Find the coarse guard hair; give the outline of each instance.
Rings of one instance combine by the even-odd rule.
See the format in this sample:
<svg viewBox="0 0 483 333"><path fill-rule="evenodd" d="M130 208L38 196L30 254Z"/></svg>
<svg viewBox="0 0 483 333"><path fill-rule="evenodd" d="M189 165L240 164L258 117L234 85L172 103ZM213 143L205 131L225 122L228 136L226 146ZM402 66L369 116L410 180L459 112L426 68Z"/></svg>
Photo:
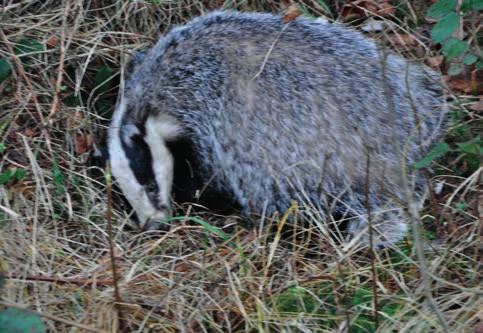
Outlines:
<svg viewBox="0 0 483 333"><path fill-rule="evenodd" d="M348 225L348 233L363 244L368 244L368 215L374 225L374 243L378 246L392 245L404 236L407 228L404 210L410 202L423 203L425 190L425 178L409 167L421 158L441 135L444 112L440 77L428 68L381 49L370 39L341 25L301 18L285 23L279 15L219 11L193 19L183 26L172 29L134 65L121 92L109 131L109 151L111 167L118 184L134 209L142 228L154 230L170 218L174 175L184 162L174 159L171 144L183 141L190 150L194 188L199 190L207 186L234 201L245 215L284 213L295 201L301 205L300 215L315 209L322 218L332 213L347 214L352 217Z"/></svg>

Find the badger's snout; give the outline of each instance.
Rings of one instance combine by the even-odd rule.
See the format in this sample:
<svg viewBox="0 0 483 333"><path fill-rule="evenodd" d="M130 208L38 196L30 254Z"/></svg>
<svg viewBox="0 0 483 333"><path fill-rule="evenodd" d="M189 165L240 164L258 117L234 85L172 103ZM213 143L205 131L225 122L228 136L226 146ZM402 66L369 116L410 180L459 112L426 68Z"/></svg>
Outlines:
<svg viewBox="0 0 483 333"><path fill-rule="evenodd" d="M133 209L135 210L139 227L144 230L164 230L169 228L168 221L171 217L170 193L173 174L173 158L166 144L166 140L176 137L179 129L176 124L170 123L166 118L150 117L142 123L126 119L124 115L128 108L127 99L120 98L111 126L109 134L109 143L110 163L112 167L112 173Z"/></svg>
<svg viewBox="0 0 483 333"><path fill-rule="evenodd" d="M169 221L172 215L169 211L164 212L160 211L161 212L158 212L154 215L148 218L141 227L145 231L160 230L165 231L169 231L170 227Z"/></svg>

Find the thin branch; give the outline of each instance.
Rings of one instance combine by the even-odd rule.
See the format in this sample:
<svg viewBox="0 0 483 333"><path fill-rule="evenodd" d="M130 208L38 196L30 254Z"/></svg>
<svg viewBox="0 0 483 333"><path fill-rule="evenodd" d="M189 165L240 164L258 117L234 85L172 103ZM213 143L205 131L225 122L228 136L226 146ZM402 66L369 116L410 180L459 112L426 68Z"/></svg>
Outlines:
<svg viewBox="0 0 483 333"><path fill-rule="evenodd" d="M117 310L119 318L119 328L121 332L125 331L126 325L121 307L121 305L123 302L119 292L118 279L119 279L117 271L116 263L116 259L114 251L114 247L112 225L112 181L109 162L107 160L106 166L105 179L106 177L107 199L107 210L106 214L107 222L107 232L109 247L110 258L112 269L113 283L114 287L115 307Z"/></svg>
<svg viewBox="0 0 483 333"><path fill-rule="evenodd" d="M273 50L275 46L279 40L283 32L286 30L290 23L286 23L282 28L266 54L258 72L252 77L250 81L253 81L262 73L267 62L269 57L273 51Z"/></svg>
<svg viewBox="0 0 483 333"><path fill-rule="evenodd" d="M67 23L70 7L70 1L66 1L66 4L64 8L61 37L60 44L60 56L59 65L57 71L57 76L55 90L50 112L49 111L48 120L50 121L52 117L57 111L59 108L59 97L63 80L64 66L66 49L67 49L66 37Z"/></svg>
<svg viewBox="0 0 483 333"><path fill-rule="evenodd" d="M350 326L351 319L350 312L348 306L349 298L348 291L346 285L346 278L344 273L342 269L341 268L340 261L336 262L337 267L337 271L339 276L342 281L342 290L343 294L342 301L345 319L347 324L347 328L346 333L351 333L351 324Z"/></svg>
<svg viewBox="0 0 483 333"><path fill-rule="evenodd" d="M41 275L24 275L15 273L11 273L5 274L0 273L0 279L12 279L24 281L41 282L55 283L62 284L73 284L79 286L86 286L90 287L92 286L105 287L114 285L114 279L112 278L103 279L89 278L70 278L60 277ZM153 281L158 281L160 276L152 275L148 275L144 274L135 277L128 282L132 283L136 282Z"/></svg>
<svg viewBox="0 0 483 333"><path fill-rule="evenodd" d="M369 241L369 252L371 263L372 282L371 280L373 295L373 315L375 326L375 331L379 326L379 317L378 313L379 309L378 303L377 282L377 274L375 261L374 242L373 236L374 234L373 226L372 211L369 197L370 189L370 156L369 149L366 149L366 158L367 156L366 165L365 190L365 197L368 223Z"/></svg>
<svg viewBox="0 0 483 333"><path fill-rule="evenodd" d="M423 240L419 229L421 222L419 216L417 205L414 201L413 194L408 179L408 174L403 152L401 150L400 154L402 158L401 164L401 175L402 187L406 196L407 214L410 221L416 253L418 260L418 267L421 274L423 289L423 293L425 298L428 302L431 309L436 315L437 320L445 333L449 333L448 325L440 311L436 302L433 297L431 290L431 272L430 274L424 251ZM396 115L393 106L393 100L389 83L387 79L387 52L381 49L381 55L380 59L382 72L382 82L384 89L384 93L390 118L393 124L396 124L395 117ZM396 147L396 138L392 138L394 141L394 147Z"/></svg>

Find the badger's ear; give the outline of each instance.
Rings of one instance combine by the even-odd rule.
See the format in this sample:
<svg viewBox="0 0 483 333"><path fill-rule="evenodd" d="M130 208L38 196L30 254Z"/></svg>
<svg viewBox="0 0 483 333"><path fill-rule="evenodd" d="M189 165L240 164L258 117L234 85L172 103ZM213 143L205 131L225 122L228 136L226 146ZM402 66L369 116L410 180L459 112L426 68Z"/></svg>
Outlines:
<svg viewBox="0 0 483 333"><path fill-rule="evenodd" d="M128 61L124 69L124 76L125 78L129 78L138 66L140 66L144 60L147 52L148 50L146 49L144 50L139 51L135 51L131 54L131 58Z"/></svg>
<svg viewBox="0 0 483 333"><path fill-rule="evenodd" d="M135 64L139 64L144 61L147 51L145 48L144 50L142 50L134 51L132 57L131 61L135 63Z"/></svg>

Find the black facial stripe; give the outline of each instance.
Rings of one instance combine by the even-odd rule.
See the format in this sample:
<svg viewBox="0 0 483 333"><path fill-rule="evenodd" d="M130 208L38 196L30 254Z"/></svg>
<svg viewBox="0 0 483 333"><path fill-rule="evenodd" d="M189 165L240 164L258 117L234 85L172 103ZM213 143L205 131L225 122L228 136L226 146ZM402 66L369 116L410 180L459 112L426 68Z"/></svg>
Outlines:
<svg viewBox="0 0 483 333"><path fill-rule="evenodd" d="M158 209L163 209L163 208L158 199L159 192L159 188L155 178L153 167L153 159L149 147L143 138L146 129L138 127L140 133L132 135L129 138L125 138L121 129L119 135L124 152L129 162L129 166L133 172L136 179L144 188L151 203Z"/></svg>

